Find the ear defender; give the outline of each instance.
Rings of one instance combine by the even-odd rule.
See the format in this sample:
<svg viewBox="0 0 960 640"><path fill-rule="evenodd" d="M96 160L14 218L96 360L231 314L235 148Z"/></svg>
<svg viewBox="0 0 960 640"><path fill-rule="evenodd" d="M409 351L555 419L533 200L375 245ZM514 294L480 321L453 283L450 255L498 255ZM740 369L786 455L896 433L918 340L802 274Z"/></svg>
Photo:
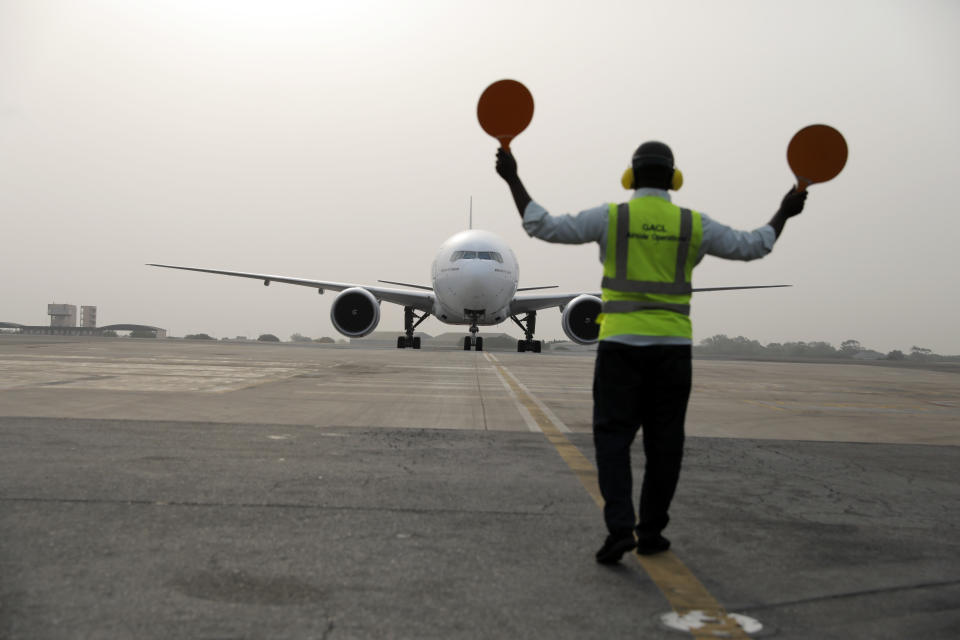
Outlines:
<svg viewBox="0 0 960 640"><path fill-rule="evenodd" d="M674 169L674 170L671 182L671 189L676 191L680 190L683 184L683 176L682 172L678 169Z"/></svg>
<svg viewBox="0 0 960 640"><path fill-rule="evenodd" d="M624 189L631 190L634 188L634 173L632 167L628 167L621 176L621 184ZM683 173L678 169L674 169L671 181L671 189L678 192L683 184Z"/></svg>

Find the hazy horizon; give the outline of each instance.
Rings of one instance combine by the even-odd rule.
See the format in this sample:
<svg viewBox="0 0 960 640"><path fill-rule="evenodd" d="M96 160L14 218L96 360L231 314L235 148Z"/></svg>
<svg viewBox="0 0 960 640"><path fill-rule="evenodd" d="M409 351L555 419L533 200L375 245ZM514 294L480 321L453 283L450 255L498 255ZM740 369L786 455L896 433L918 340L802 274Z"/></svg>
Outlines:
<svg viewBox="0 0 960 640"><path fill-rule="evenodd" d="M960 172L960 41L956 36L960 5L950 1L773 3L763 2L488 2L478 6L445 2L59 1L0 2L0 229L3 236L0 321L46 325L49 302L98 306L98 324L139 323L163 327L172 335L341 337L328 320L333 291L320 296L308 288L146 267L150 261L373 285L380 278L428 285L430 261L443 240L466 226L472 196L474 227L496 232L512 246L520 261L520 286L560 285L562 291L596 291L601 277L596 246L551 245L525 236L508 190L493 168L496 144L476 123L476 100L489 83L509 76L527 84L537 104L533 122L511 145L532 198L557 214L626 199L618 180L634 148L647 138L670 143L687 182L673 200L740 229L766 224L793 179L785 160L786 145L795 130L822 121L843 131L851 150L848 165L835 181L812 187L804 214L790 221L770 257L746 264L707 257L695 272L694 287L791 283L791 289L700 293L693 300L694 341L719 334L770 342L855 340L880 352L922 346L944 355L960 354L954 244L960 225L948 190ZM537 338L564 338L556 310L539 313ZM403 309L384 303L378 331L400 331ZM430 318L420 328L433 335L461 329ZM492 333L515 330L511 322L487 329Z"/></svg>

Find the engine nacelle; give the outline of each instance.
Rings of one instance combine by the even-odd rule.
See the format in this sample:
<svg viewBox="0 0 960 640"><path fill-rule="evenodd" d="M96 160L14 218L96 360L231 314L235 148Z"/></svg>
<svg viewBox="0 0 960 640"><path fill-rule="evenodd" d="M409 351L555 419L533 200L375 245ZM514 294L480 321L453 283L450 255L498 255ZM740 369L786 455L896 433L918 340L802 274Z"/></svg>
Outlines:
<svg viewBox="0 0 960 640"><path fill-rule="evenodd" d="M583 294L572 300L566 305L562 313L562 328L567 337L572 341L578 344L592 344L597 342L600 328L596 321L597 316L601 313L602 301L594 296Z"/></svg>
<svg viewBox="0 0 960 640"><path fill-rule="evenodd" d="M344 290L337 295L331 306L330 317L335 328L342 334L349 337L362 337L368 335L377 327L380 317L380 308L379 301L366 289L359 287L353 287Z"/></svg>

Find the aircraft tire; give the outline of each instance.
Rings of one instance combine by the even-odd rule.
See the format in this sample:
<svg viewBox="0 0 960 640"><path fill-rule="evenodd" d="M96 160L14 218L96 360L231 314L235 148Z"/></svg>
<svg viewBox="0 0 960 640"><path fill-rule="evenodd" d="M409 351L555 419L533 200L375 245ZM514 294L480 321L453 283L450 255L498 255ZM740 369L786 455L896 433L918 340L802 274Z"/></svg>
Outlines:
<svg viewBox="0 0 960 640"><path fill-rule="evenodd" d="M413 338L413 346L412 344L413 349L420 349L421 347L421 338L418 336Z"/></svg>
<svg viewBox="0 0 960 640"><path fill-rule="evenodd" d="M524 340L518 340L517 347L517 352L521 353L526 351L526 345Z"/></svg>
<svg viewBox="0 0 960 640"><path fill-rule="evenodd" d="M398 336L397 341L397 347L398 349L402 349L406 347L405 341L405 337L403 336Z"/></svg>
<svg viewBox="0 0 960 640"><path fill-rule="evenodd" d="M471 348L471 338L468 336L464 338L464 344L463 349L468 352Z"/></svg>
<svg viewBox="0 0 960 640"><path fill-rule="evenodd" d="M541 353L542 343L543 342L539 340L535 340L534 342L533 340L533 349L534 353Z"/></svg>
<svg viewBox="0 0 960 640"><path fill-rule="evenodd" d="M483 349L483 338L481 337L477 337L475 341L475 351L482 351Z"/></svg>

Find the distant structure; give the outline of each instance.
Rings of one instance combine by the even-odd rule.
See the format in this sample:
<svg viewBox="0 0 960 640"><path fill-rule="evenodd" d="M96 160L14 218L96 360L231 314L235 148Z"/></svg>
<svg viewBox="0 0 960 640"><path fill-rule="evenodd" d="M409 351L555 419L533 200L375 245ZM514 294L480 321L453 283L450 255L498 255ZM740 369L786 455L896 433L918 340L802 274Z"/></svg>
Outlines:
<svg viewBox="0 0 960 640"><path fill-rule="evenodd" d="M76 305L64 304L58 304L54 303L48 305L48 314L50 317L50 327L77 327L77 309Z"/></svg>
<svg viewBox="0 0 960 640"><path fill-rule="evenodd" d="M158 338L168 337L165 329L146 325L132 324L116 324L97 328L97 306L86 305L80 306L80 324L77 323L77 305L50 303L47 312L50 317L50 326L32 326L0 321L0 329L12 329L21 334L32 335L93 336L101 336L108 331L124 331L139 332L143 334L151 334Z"/></svg>
<svg viewBox="0 0 960 640"><path fill-rule="evenodd" d="M97 310L96 306L81 306L81 327L95 328L97 325L97 319L96 314Z"/></svg>

